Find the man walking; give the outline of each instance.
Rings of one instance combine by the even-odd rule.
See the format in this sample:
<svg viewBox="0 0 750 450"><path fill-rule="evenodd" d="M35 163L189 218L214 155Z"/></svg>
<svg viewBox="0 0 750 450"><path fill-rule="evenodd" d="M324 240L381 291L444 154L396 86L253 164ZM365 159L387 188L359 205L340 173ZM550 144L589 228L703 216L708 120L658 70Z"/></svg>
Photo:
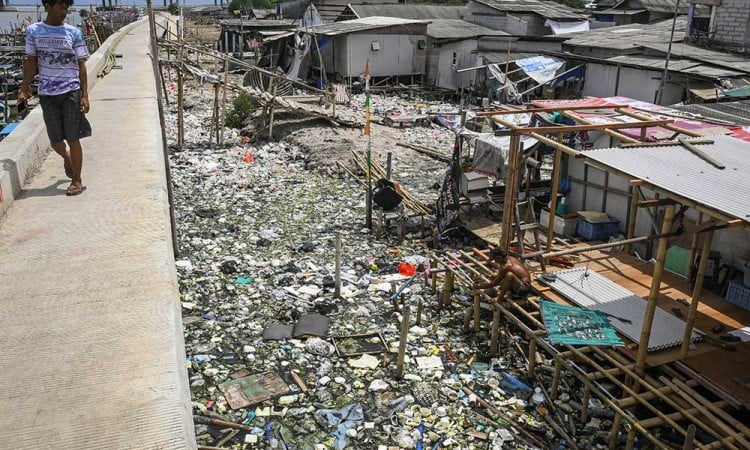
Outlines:
<svg viewBox="0 0 750 450"><path fill-rule="evenodd" d="M88 53L84 37L80 30L63 22L74 0L42 0L47 15L45 21L32 24L27 28L25 50L26 56L23 66L24 78L18 94L19 104L23 104L32 96L31 83L38 72L39 78L38 92L44 120L52 148L64 159L65 174L72 180L66 191L66 195L79 195L83 190L81 175L83 159L80 138L89 136L91 132L84 115L89 109L87 78L85 63ZM70 151L66 149L66 140Z"/></svg>

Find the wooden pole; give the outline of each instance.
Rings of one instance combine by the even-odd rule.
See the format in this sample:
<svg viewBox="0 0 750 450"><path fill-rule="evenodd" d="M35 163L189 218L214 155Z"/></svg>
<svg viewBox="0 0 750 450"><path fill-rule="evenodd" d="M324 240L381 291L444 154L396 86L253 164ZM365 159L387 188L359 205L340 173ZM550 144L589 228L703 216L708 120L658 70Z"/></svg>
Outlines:
<svg viewBox="0 0 750 450"><path fill-rule="evenodd" d="M391 180L392 159L392 152L388 152L387 154L386 169L386 178L387 180Z"/></svg>
<svg viewBox="0 0 750 450"><path fill-rule="evenodd" d="M219 111L219 91L220 87L218 82L214 87L214 102L212 110L212 117L210 125L209 134L209 146L214 142L214 136L216 136L216 143L219 144L218 133Z"/></svg>
<svg viewBox="0 0 750 450"><path fill-rule="evenodd" d="M181 44L179 51L178 62L178 97L177 104L178 126L178 147L182 148L184 144L184 110L183 112L184 104L184 77L182 67L184 49Z"/></svg>
<svg viewBox="0 0 750 450"><path fill-rule="evenodd" d="M224 142L225 115L226 115L227 88L228 80L228 59L224 59L224 70L222 90L222 100L221 105L220 116L218 126L218 134L219 144L223 144Z"/></svg>
<svg viewBox="0 0 750 450"><path fill-rule="evenodd" d="M557 399L559 391L560 378L562 366L561 360L559 358L555 358L555 362L553 372L553 376L551 386L550 396L553 400Z"/></svg>
<svg viewBox="0 0 750 450"><path fill-rule="evenodd" d="M692 424L688 426L687 433L682 449L683 450L692 450L696 447L694 447L696 429L695 425Z"/></svg>
<svg viewBox="0 0 750 450"><path fill-rule="evenodd" d="M480 318L481 300L479 292L475 290L473 297L473 309L474 329L474 333L478 333L480 329Z"/></svg>
<svg viewBox="0 0 750 450"><path fill-rule="evenodd" d="M454 276L451 271L446 271L443 286L443 293L441 306L446 307L450 304L451 298L451 294L453 286L453 280Z"/></svg>
<svg viewBox="0 0 750 450"><path fill-rule="evenodd" d="M693 235L691 243L691 247L688 259L689 264L688 271L688 281L693 279L694 266L695 258L697 251L698 243L698 239L699 235L698 230L703 221L703 213L699 212L697 221L696 222L696 229Z"/></svg>
<svg viewBox="0 0 750 450"><path fill-rule="evenodd" d="M591 393L590 387L587 384L584 388L584 391L581 403L582 407L581 412L581 423L586 424L588 421L589 411L589 407L588 405Z"/></svg>
<svg viewBox="0 0 750 450"><path fill-rule="evenodd" d="M686 320L686 326L680 352L680 358L685 358L688 352L698 307L702 293L704 277L708 263L713 235L713 231L708 231L705 235L697 274L691 298L691 301Z"/></svg>
<svg viewBox="0 0 750 450"><path fill-rule="evenodd" d="M337 231L336 235L335 248L335 289L334 298L341 298L341 235Z"/></svg>
<svg viewBox="0 0 750 450"><path fill-rule="evenodd" d="M163 66L160 60L159 63L159 77L163 93L164 104L169 105L168 93L164 76L163 71Z"/></svg>
<svg viewBox="0 0 750 450"><path fill-rule="evenodd" d="M608 129L601 129L602 132L625 143L640 143L639 139L635 139L618 132L613 131ZM563 111L562 114L576 121L585 125L594 125L594 123L575 114L571 112L567 111ZM637 127L637 123L633 125Z"/></svg>
<svg viewBox="0 0 750 450"><path fill-rule="evenodd" d="M632 239L635 234L635 229L638 211L639 191L635 188L631 188L630 213L628 217L627 234L626 239ZM624 250L626 254L630 255L632 252L632 243L627 243L629 244L625 244Z"/></svg>
<svg viewBox="0 0 750 450"><path fill-rule="evenodd" d="M407 343L409 327L409 315L410 311L408 305L404 305L402 309L402 318L400 330L400 337L396 376L397 379L403 379L403 372L405 355Z"/></svg>
<svg viewBox="0 0 750 450"><path fill-rule="evenodd" d="M496 306L493 310L493 320L491 332L490 355L494 356L498 354L499 333L501 316L501 312Z"/></svg>
<svg viewBox="0 0 750 450"><path fill-rule="evenodd" d="M513 233L514 208L515 204L517 183L516 184L517 163L520 159L520 153L521 149L520 142L520 136L515 133L510 136L510 149L508 160L505 183L505 193L503 207L503 215L502 232L500 240L500 247L507 252L509 248Z"/></svg>
<svg viewBox="0 0 750 450"><path fill-rule="evenodd" d="M415 322L416 325L421 325L422 321L423 307L423 298L419 297L417 305L417 310Z"/></svg>
<svg viewBox="0 0 750 450"><path fill-rule="evenodd" d="M274 83L272 91L272 98L270 108L269 127L269 131L268 140L271 141L273 140L273 124L275 113L275 104L276 92L278 83Z"/></svg>
<svg viewBox="0 0 750 450"><path fill-rule="evenodd" d="M655 266L653 272L651 288L640 337L636 362L636 372L642 376L644 372L649 341L660 289L661 279L663 272L667 247L667 238L662 237L659 241ZM675 204L666 206L662 227L661 234L666 234L670 232L675 211Z"/></svg>
<svg viewBox="0 0 750 450"><path fill-rule="evenodd" d="M528 376L533 378L537 360L537 341L532 337L530 340L528 358Z"/></svg>
<svg viewBox="0 0 750 450"><path fill-rule="evenodd" d="M549 217L547 235L546 251L551 252L552 244L554 237L554 226L555 222L558 197L558 192L561 173L562 151L558 148L556 148L553 166L553 170ZM558 133L558 141L561 145L563 142L563 133Z"/></svg>

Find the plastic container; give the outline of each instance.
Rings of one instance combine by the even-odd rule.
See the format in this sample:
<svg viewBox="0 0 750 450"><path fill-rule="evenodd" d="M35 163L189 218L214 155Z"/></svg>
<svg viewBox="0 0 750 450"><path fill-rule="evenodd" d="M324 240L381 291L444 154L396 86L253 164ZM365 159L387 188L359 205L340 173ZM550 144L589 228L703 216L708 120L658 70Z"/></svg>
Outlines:
<svg viewBox="0 0 750 450"><path fill-rule="evenodd" d="M729 282L725 298L726 301L742 308L750 310L750 288L744 286L740 280L733 280Z"/></svg>
<svg viewBox="0 0 750 450"><path fill-rule="evenodd" d="M612 216L609 216L609 222L595 223L588 222L584 218L579 217L577 225L577 234L581 237L587 240L605 240L614 235L619 231L619 227L620 221Z"/></svg>

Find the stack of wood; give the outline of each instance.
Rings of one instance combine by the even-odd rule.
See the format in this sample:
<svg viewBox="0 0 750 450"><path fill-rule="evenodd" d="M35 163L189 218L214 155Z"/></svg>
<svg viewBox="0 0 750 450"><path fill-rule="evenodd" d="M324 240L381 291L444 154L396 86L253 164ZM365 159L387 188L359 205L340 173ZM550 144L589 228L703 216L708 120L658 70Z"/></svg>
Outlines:
<svg viewBox="0 0 750 450"><path fill-rule="evenodd" d="M403 198L403 203L405 207L419 215L429 215L434 212L432 206L425 204L401 187L400 193ZM387 179L385 168L375 160L371 158L372 178L376 180L383 179ZM366 156L354 151L352 151L354 161L367 177L367 163Z"/></svg>

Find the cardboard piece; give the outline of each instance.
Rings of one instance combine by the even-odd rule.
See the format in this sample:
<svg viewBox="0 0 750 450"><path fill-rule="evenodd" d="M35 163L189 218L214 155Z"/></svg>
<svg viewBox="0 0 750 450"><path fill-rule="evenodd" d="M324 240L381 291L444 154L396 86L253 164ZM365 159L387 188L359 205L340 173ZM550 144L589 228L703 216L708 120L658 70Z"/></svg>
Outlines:
<svg viewBox="0 0 750 450"><path fill-rule="evenodd" d="M276 373L268 372L260 374L256 374L234 380L230 380L220 384L219 387L224 394L229 404L232 409L237 409L262 402L266 400L286 394L290 392L288 384Z"/></svg>

